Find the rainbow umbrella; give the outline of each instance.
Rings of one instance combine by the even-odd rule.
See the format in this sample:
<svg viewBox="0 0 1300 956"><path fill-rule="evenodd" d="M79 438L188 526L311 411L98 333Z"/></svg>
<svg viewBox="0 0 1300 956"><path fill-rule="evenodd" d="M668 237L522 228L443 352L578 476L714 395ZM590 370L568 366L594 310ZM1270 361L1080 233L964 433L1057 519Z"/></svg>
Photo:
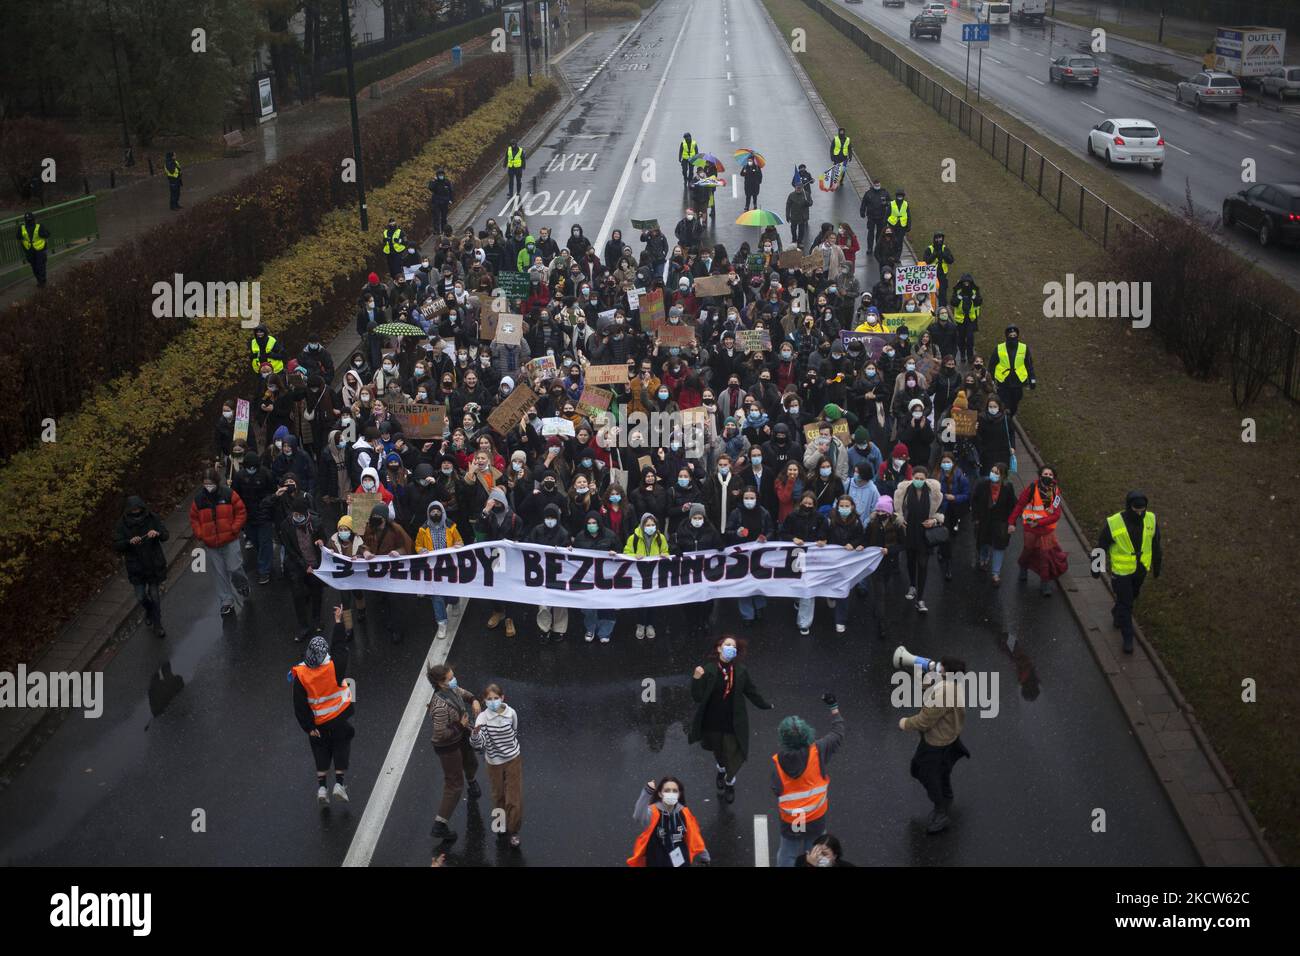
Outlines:
<svg viewBox="0 0 1300 956"><path fill-rule="evenodd" d="M725 179L721 177L706 177L695 181L693 185L708 187L725 187L726 183Z"/></svg>
<svg viewBox="0 0 1300 956"><path fill-rule="evenodd" d="M703 166L707 164L712 164L718 172L724 172L725 168L720 158L713 154L709 153L705 153L697 156L693 161L693 165L698 166Z"/></svg>
<svg viewBox="0 0 1300 956"><path fill-rule="evenodd" d="M766 159L758 152L745 148L741 148L734 151L734 158L739 162L743 164L750 156L754 157L759 167L763 169L766 165Z"/></svg>
<svg viewBox="0 0 1300 956"><path fill-rule="evenodd" d="M754 209L742 213L734 222L739 225L759 227L774 226L779 226L783 224L783 220L776 214L770 211L761 209Z"/></svg>

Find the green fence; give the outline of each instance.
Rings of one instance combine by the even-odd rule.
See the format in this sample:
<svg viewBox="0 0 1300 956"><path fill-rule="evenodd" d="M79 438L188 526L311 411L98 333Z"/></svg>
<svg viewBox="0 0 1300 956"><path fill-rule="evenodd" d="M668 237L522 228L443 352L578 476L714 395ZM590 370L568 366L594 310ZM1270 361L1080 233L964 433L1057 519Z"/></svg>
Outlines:
<svg viewBox="0 0 1300 956"><path fill-rule="evenodd" d="M47 253L50 259L99 237L96 210L96 195L91 194L35 211L36 221L50 231L47 243ZM31 274L17 233L23 216L0 220L0 288L6 288Z"/></svg>

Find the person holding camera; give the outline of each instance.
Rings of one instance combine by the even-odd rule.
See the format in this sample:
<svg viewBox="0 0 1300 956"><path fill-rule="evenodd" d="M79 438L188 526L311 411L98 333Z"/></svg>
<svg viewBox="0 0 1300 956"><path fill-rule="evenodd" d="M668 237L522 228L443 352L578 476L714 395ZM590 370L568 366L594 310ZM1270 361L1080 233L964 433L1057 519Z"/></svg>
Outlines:
<svg viewBox="0 0 1300 956"><path fill-rule="evenodd" d="M782 750L773 755L772 789L778 799L781 838L777 858L777 867L794 867L799 857L808 853L817 839L826 832L827 822L829 778L825 770L831 758L844 742L845 725L835 695L828 692L820 699L829 707L832 723L830 732L816 739L813 727L799 716L786 716L777 727Z"/></svg>

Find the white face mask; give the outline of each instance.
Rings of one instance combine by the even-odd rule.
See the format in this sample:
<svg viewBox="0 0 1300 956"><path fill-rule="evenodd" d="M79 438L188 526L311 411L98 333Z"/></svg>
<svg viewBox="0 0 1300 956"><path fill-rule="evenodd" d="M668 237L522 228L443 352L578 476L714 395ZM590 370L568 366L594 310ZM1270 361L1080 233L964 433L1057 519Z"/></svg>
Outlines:
<svg viewBox="0 0 1300 956"><path fill-rule="evenodd" d="M395 367L390 363L383 363L383 371L387 373L392 373Z"/></svg>
<svg viewBox="0 0 1300 956"><path fill-rule="evenodd" d="M222 413L223 418L228 421L233 420L234 416L234 411L224 410Z"/></svg>
<svg viewBox="0 0 1300 956"><path fill-rule="evenodd" d="M369 492L373 492L375 487L375 481L367 479L362 482L362 486L365 491Z"/></svg>
<svg viewBox="0 0 1300 956"><path fill-rule="evenodd" d="M700 516L690 518L691 525L696 528L701 528L704 523L704 518Z"/></svg>
<svg viewBox="0 0 1300 956"><path fill-rule="evenodd" d="M670 807L677 806L679 799L679 794L676 792L665 792L661 794L661 800L664 805Z"/></svg>
<svg viewBox="0 0 1300 956"><path fill-rule="evenodd" d="M545 518L544 521L545 526L549 529L554 528L557 523L557 519L553 518Z"/></svg>
<svg viewBox="0 0 1300 956"><path fill-rule="evenodd" d="M893 465L896 470L901 470L904 466L906 462L905 459L893 458Z"/></svg>

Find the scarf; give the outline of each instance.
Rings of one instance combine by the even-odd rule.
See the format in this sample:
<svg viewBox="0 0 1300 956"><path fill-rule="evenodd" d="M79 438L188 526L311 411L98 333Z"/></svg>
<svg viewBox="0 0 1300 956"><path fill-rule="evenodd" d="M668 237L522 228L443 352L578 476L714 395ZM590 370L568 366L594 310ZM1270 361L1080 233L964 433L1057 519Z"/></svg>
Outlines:
<svg viewBox="0 0 1300 956"><path fill-rule="evenodd" d="M447 546L447 528L445 511L442 520L435 524L432 519L426 520L426 527L430 534L432 542L432 546L434 550L445 549Z"/></svg>

